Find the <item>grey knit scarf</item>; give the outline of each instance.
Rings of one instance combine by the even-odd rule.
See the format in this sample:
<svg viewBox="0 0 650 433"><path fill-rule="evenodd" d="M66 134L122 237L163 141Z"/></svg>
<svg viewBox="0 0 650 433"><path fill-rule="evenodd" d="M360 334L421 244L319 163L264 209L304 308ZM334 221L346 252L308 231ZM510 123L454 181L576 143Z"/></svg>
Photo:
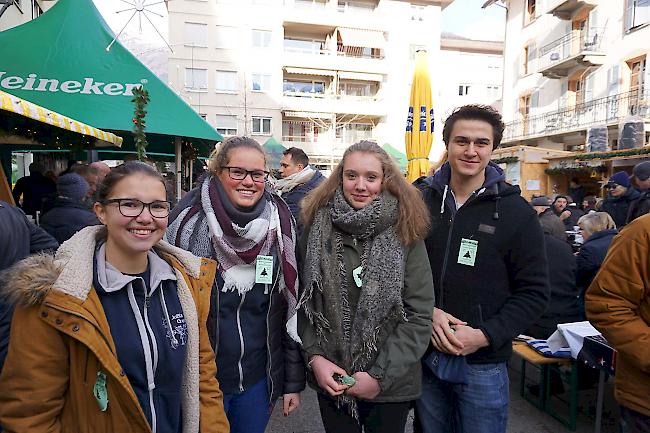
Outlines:
<svg viewBox="0 0 650 433"><path fill-rule="evenodd" d="M386 191L362 209L356 210L349 205L339 188L330 206L318 210L308 237L306 258L302 276L304 283L300 304L315 330L319 345L328 359L345 369L350 374L368 370L374 363L379 349L400 321L406 321L402 298L402 290L404 286L405 249L395 229L398 216L398 200ZM352 312L348 299L348 281L353 269L346 269L343 254L342 232L352 235L361 245L361 291L356 310ZM356 401L345 395L339 397L339 402L347 403L352 414L356 415Z"/></svg>

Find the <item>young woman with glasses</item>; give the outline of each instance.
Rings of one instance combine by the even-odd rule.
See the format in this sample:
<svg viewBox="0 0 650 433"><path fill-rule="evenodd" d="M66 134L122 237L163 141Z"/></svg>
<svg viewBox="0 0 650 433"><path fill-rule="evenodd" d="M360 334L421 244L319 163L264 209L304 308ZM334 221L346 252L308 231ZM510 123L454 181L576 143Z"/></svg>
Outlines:
<svg viewBox="0 0 650 433"><path fill-rule="evenodd" d="M128 162L112 170L100 184L94 210L102 225L84 228L62 245L54 256L34 256L23 261L4 276L8 294L17 304L11 331L9 352L0 380L0 424L9 432L73 431L78 432L199 432L227 433L229 429L223 408L223 395L215 378L216 366L206 327L215 264L162 241L170 209L162 177L151 166L138 162Z"/></svg>
<svg viewBox="0 0 650 433"><path fill-rule="evenodd" d="M261 433L265 430L274 403L279 396L284 396L283 412L285 417L299 406L299 393L304 387L304 370L297 341L296 313L297 270L295 252L295 226L287 205L276 195L265 189L267 176L265 154L257 142L247 137L233 137L226 140L209 160L210 173L199 187L188 193L171 214L167 239L172 243L195 254L216 259L218 267L212 298L208 329L217 359L217 376L224 392L224 405L233 433Z"/></svg>

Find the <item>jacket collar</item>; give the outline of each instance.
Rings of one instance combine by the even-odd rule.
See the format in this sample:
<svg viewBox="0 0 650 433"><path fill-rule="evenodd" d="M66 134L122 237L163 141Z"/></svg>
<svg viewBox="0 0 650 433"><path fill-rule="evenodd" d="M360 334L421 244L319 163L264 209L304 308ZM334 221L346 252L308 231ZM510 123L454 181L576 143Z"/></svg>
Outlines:
<svg viewBox="0 0 650 433"><path fill-rule="evenodd" d="M104 226L91 226L83 229L59 247L55 256L55 265L60 269L60 273L52 285L52 288L84 301L87 297L93 283L93 267L94 263L93 256L96 246L98 237ZM157 252L170 255L178 261L190 277L199 278L201 271L201 258L161 240L153 247Z"/></svg>
<svg viewBox="0 0 650 433"><path fill-rule="evenodd" d="M104 291L109 293L121 290L134 280L140 277L124 274L118 270L106 260L105 249L106 245L104 242L99 248L95 256L97 268L97 280L99 284ZM177 279L170 265L162 259L153 251L148 251L149 281L149 286L153 293L162 282L167 280L176 281Z"/></svg>

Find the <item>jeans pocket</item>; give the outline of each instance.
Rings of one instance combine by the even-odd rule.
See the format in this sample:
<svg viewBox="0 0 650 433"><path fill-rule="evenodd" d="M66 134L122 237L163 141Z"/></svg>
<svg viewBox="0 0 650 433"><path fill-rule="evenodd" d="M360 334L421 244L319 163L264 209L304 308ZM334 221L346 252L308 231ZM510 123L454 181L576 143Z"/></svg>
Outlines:
<svg viewBox="0 0 650 433"><path fill-rule="evenodd" d="M509 399L509 387L507 369L504 363L494 363L492 364L469 364L469 383L463 386L463 395L475 405L479 407L494 408L507 407Z"/></svg>

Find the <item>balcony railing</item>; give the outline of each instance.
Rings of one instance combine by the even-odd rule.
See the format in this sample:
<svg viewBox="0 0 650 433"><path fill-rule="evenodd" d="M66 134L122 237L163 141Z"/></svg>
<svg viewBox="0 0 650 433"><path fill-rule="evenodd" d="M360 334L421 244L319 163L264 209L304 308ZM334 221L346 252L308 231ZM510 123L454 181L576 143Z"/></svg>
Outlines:
<svg viewBox="0 0 650 433"><path fill-rule="evenodd" d="M641 95L638 91L633 91L593 100L563 109L529 117L506 124L503 141L507 142L532 138L555 135L563 133L582 130L591 126L607 124L616 124L626 116L633 115L650 119L650 94Z"/></svg>
<svg viewBox="0 0 650 433"><path fill-rule="evenodd" d="M376 59L380 60L386 57L382 54L377 54L355 53L350 52L329 50L315 49L304 49L288 47L284 47L284 53L295 54L307 55L326 56L332 56L353 58Z"/></svg>
<svg viewBox="0 0 650 433"><path fill-rule="evenodd" d="M601 52L601 45L603 37L603 28L591 28L583 30L574 30L560 38L540 48L537 61L537 70L542 72L562 63L569 59L574 58L582 54L586 55Z"/></svg>

